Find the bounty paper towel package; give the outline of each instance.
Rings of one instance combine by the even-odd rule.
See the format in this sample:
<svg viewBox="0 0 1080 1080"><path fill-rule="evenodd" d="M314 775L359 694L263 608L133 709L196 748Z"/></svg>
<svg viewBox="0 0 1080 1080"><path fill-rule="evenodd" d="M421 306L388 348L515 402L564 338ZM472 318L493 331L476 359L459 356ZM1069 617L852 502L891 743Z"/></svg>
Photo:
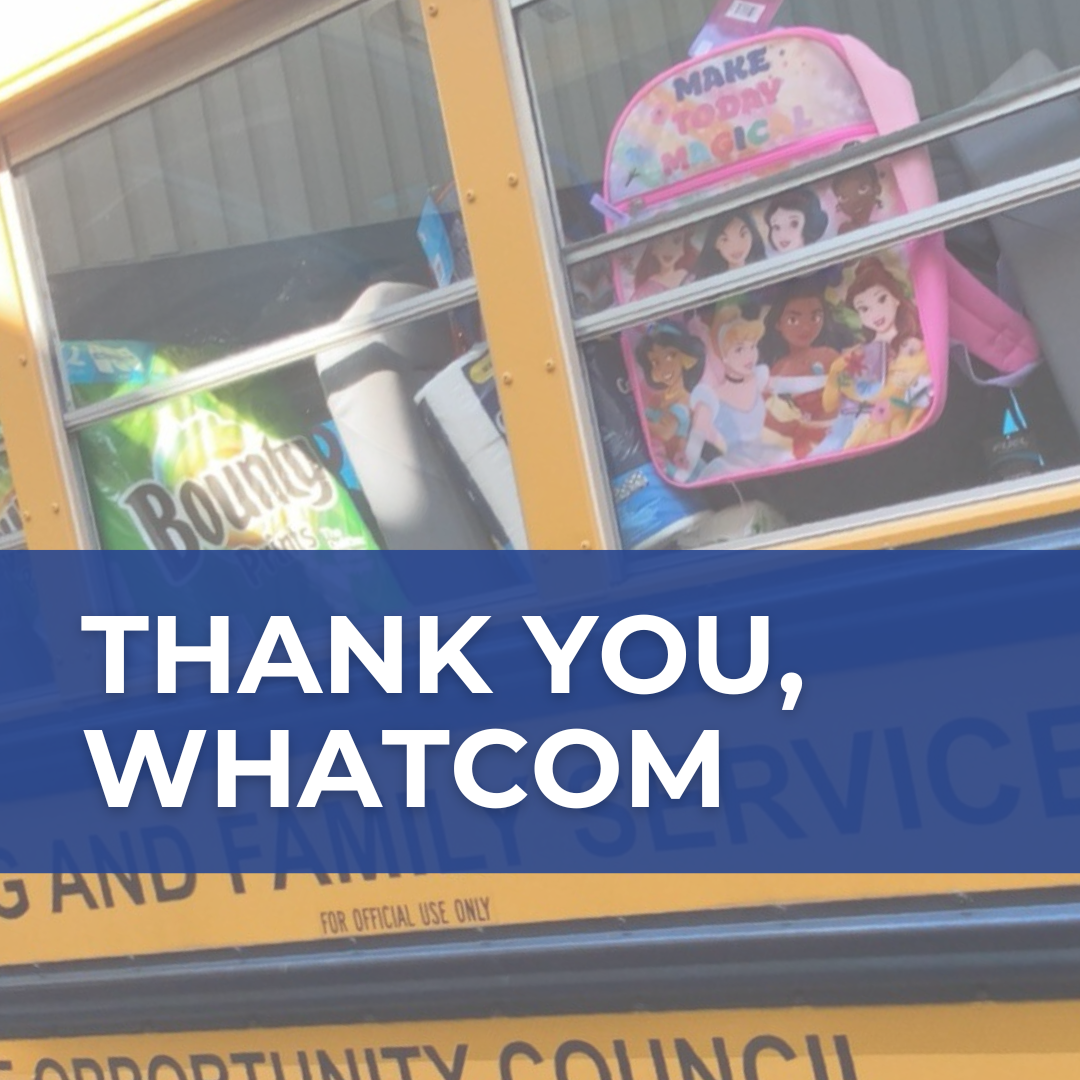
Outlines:
<svg viewBox="0 0 1080 1080"><path fill-rule="evenodd" d="M320 454L320 441L311 435L299 410L291 416L289 394L275 393L272 384L261 393L244 387L184 394L97 424L79 433L79 443L103 547L109 548L194 551L236 548L278 550L364 550L378 546L350 493ZM139 342L64 342L60 352L74 397L81 405L112 396L123 387L158 382L177 370L168 350Z"/></svg>

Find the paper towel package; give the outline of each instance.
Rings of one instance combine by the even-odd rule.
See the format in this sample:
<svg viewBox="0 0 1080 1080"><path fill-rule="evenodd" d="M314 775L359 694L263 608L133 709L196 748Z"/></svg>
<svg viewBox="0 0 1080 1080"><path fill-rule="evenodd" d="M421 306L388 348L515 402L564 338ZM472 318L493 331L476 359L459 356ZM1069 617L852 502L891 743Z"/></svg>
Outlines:
<svg viewBox="0 0 1080 1080"><path fill-rule="evenodd" d="M527 542L490 356L485 347L479 347L454 362L424 385L416 396L416 402L437 440L445 450L450 468L458 477L498 546L525 549Z"/></svg>
<svg viewBox="0 0 1080 1080"><path fill-rule="evenodd" d="M469 502L457 489L438 446L419 415L412 398L427 380L444 366L451 351L450 329L444 317L434 317L369 333L347 345L318 353L316 365L330 414L387 546L395 550L482 550L488 546L487 532ZM399 283L378 283L368 288L345 316L359 320L424 294L427 289Z"/></svg>

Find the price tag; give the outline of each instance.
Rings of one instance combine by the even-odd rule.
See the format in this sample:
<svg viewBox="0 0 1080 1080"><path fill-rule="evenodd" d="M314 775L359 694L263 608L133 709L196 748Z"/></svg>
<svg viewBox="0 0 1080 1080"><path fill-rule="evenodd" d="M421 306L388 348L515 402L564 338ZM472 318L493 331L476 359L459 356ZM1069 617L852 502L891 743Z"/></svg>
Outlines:
<svg viewBox="0 0 1080 1080"><path fill-rule="evenodd" d="M784 0L720 0L691 47L690 56L695 57L746 37L766 31L771 25Z"/></svg>
<svg viewBox="0 0 1080 1080"><path fill-rule="evenodd" d="M734 0L728 8L725 14L727 18L751 24L757 25L765 14L767 9L765 4L749 2L749 0Z"/></svg>

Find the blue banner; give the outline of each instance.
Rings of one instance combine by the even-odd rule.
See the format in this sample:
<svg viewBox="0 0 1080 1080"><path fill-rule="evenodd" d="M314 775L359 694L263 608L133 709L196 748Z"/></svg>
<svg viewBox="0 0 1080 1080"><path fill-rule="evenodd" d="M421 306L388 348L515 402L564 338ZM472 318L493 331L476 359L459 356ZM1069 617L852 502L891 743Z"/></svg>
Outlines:
<svg viewBox="0 0 1080 1080"><path fill-rule="evenodd" d="M340 874L453 871L1072 871L1080 846L1080 562L1069 553L257 553L43 553L0 554L0 871L105 872L223 871Z"/></svg>

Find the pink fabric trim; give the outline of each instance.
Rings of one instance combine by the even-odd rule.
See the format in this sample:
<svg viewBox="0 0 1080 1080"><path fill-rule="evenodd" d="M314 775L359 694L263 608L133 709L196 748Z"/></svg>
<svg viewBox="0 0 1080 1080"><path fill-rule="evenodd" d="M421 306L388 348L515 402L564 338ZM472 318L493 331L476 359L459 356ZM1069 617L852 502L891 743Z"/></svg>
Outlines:
<svg viewBox="0 0 1080 1080"><path fill-rule="evenodd" d="M843 144L860 138L877 134L877 129L872 125L851 125L810 137L798 143L771 150L729 165L721 166L693 177L654 189L640 196L614 204L616 208L624 211L637 202L647 207L712 186L718 178L728 179L766 168L773 162L805 157L816 151Z"/></svg>
<svg viewBox="0 0 1080 1080"><path fill-rule="evenodd" d="M1033 327L1029 322L977 279L951 255L945 254L945 265L949 298L949 323L951 336L965 345L972 354L1002 372L1013 373L1035 364L1040 356L1040 347Z"/></svg>

